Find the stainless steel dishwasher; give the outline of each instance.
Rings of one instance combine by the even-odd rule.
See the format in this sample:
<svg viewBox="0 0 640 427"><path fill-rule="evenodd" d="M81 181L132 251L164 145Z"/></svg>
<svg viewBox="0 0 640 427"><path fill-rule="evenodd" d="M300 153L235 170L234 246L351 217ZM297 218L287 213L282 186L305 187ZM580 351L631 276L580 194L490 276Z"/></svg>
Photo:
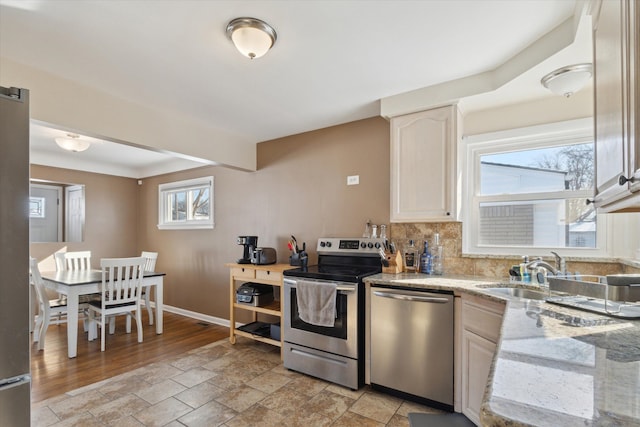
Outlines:
<svg viewBox="0 0 640 427"><path fill-rule="evenodd" d="M373 387L406 398L452 411L454 394L454 294L430 290L418 290L414 288L383 287L372 284L370 297L371 343L371 369L370 378Z"/></svg>

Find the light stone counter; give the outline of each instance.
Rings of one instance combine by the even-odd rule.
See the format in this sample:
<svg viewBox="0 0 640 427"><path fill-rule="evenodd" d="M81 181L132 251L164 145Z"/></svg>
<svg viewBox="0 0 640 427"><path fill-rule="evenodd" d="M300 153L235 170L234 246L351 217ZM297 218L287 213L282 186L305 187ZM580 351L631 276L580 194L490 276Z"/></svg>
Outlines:
<svg viewBox="0 0 640 427"><path fill-rule="evenodd" d="M447 290L457 295L469 293L495 300L507 299L500 339L490 374L480 420L484 426L541 426L558 427L587 426L640 426L640 321L629 321L566 308L540 301L498 297L481 289L492 286L507 286L508 280L468 277L428 276L420 274L405 273L397 275L383 274L366 277L365 282L385 285Z"/></svg>

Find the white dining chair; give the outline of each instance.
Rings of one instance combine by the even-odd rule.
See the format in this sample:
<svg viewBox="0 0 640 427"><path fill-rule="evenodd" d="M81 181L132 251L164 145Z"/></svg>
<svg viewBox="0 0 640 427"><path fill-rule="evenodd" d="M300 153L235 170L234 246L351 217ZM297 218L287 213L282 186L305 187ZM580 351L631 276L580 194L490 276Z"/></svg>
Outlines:
<svg viewBox="0 0 640 427"><path fill-rule="evenodd" d="M73 251L71 252L58 252L54 253L54 257L57 271L66 271L87 270L91 270L91 251ZM79 299L79 312L84 316L84 331L88 331L88 326L86 318L88 314L87 309L90 301L99 299L99 294L93 294L89 295L81 295ZM61 294L59 296L61 301L66 301L66 296Z"/></svg>
<svg viewBox="0 0 640 427"><path fill-rule="evenodd" d="M33 334L33 342L38 342L37 351L44 350L46 332L50 324L59 324L67 322L67 304L61 299L50 300L46 291L45 285L40 273L38 265L38 261L34 258L30 256L30 280L31 284L34 288L38 303L38 313L35 318Z"/></svg>
<svg viewBox="0 0 640 427"><path fill-rule="evenodd" d="M54 255L57 271L78 270L87 270L91 269L91 251L77 251L73 252L56 252Z"/></svg>
<svg viewBox="0 0 640 427"><path fill-rule="evenodd" d="M106 320L112 316L124 313L131 317L135 313L139 343L143 342L143 334L141 316L141 293L142 281L146 260L142 257L132 258L101 258L102 277L101 294L101 301L90 301L89 306L89 342L97 338L97 326L101 327L101 351L105 351L105 334ZM130 322L127 322L127 333L131 333ZM110 334L114 333L111 326Z"/></svg>
<svg viewBox="0 0 640 427"><path fill-rule="evenodd" d="M156 263L158 256L158 252L152 252L142 251L141 256L147 260L144 267L144 271L154 272ZM150 287L146 286L148 287L144 287L142 292L143 296L144 304L148 312L149 318L149 324L154 325L153 312L150 302Z"/></svg>

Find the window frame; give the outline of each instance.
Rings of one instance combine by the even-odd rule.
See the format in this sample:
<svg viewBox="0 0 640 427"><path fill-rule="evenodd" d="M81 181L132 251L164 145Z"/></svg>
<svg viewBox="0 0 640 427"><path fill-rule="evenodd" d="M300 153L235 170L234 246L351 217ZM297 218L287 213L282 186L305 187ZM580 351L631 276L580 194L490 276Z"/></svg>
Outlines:
<svg viewBox="0 0 640 427"><path fill-rule="evenodd" d="M467 136L463 137L460 152L464 154L460 164L463 177L462 199L468 203L462 203L461 218L464 224L462 236L462 253L472 255L511 255L548 256L550 252L554 251L563 256L586 257L609 257L609 244L607 236L610 232L606 215L597 214L596 229L596 248L525 246L479 245L479 208L481 203L486 202L567 199L578 197L586 199L593 198L595 189L566 191L490 195L480 196L480 160L483 155L512 151L517 151L590 142L594 142L593 118L579 119Z"/></svg>
<svg viewBox="0 0 640 427"><path fill-rule="evenodd" d="M204 177L161 184L158 187L158 229L163 230L177 230L200 229L213 229L215 224L214 219L214 176ZM203 219L188 219L181 221L177 221L171 220L171 213L169 205L169 198L172 193L184 191L186 192L200 188L206 188L209 192L209 218L205 220Z"/></svg>

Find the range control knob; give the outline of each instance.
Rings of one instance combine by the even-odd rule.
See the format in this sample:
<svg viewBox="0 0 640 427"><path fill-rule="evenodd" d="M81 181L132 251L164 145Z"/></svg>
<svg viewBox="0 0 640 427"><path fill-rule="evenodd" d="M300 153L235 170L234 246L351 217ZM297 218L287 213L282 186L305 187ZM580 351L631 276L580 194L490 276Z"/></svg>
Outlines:
<svg viewBox="0 0 640 427"><path fill-rule="evenodd" d="M329 241L326 242L326 247L330 248L332 245L333 244Z"/></svg>
<svg viewBox="0 0 640 427"><path fill-rule="evenodd" d="M368 248L373 248L373 243L370 242L367 244Z"/></svg>
<svg viewBox="0 0 640 427"><path fill-rule="evenodd" d="M381 244L378 242L375 243L375 248L378 249L381 247Z"/></svg>
<svg viewBox="0 0 640 427"><path fill-rule="evenodd" d="M322 241L319 243L320 247L325 247L325 242Z"/></svg>
<svg viewBox="0 0 640 427"><path fill-rule="evenodd" d="M361 242L360 245L360 246L362 249L366 248L366 244L365 242Z"/></svg>

